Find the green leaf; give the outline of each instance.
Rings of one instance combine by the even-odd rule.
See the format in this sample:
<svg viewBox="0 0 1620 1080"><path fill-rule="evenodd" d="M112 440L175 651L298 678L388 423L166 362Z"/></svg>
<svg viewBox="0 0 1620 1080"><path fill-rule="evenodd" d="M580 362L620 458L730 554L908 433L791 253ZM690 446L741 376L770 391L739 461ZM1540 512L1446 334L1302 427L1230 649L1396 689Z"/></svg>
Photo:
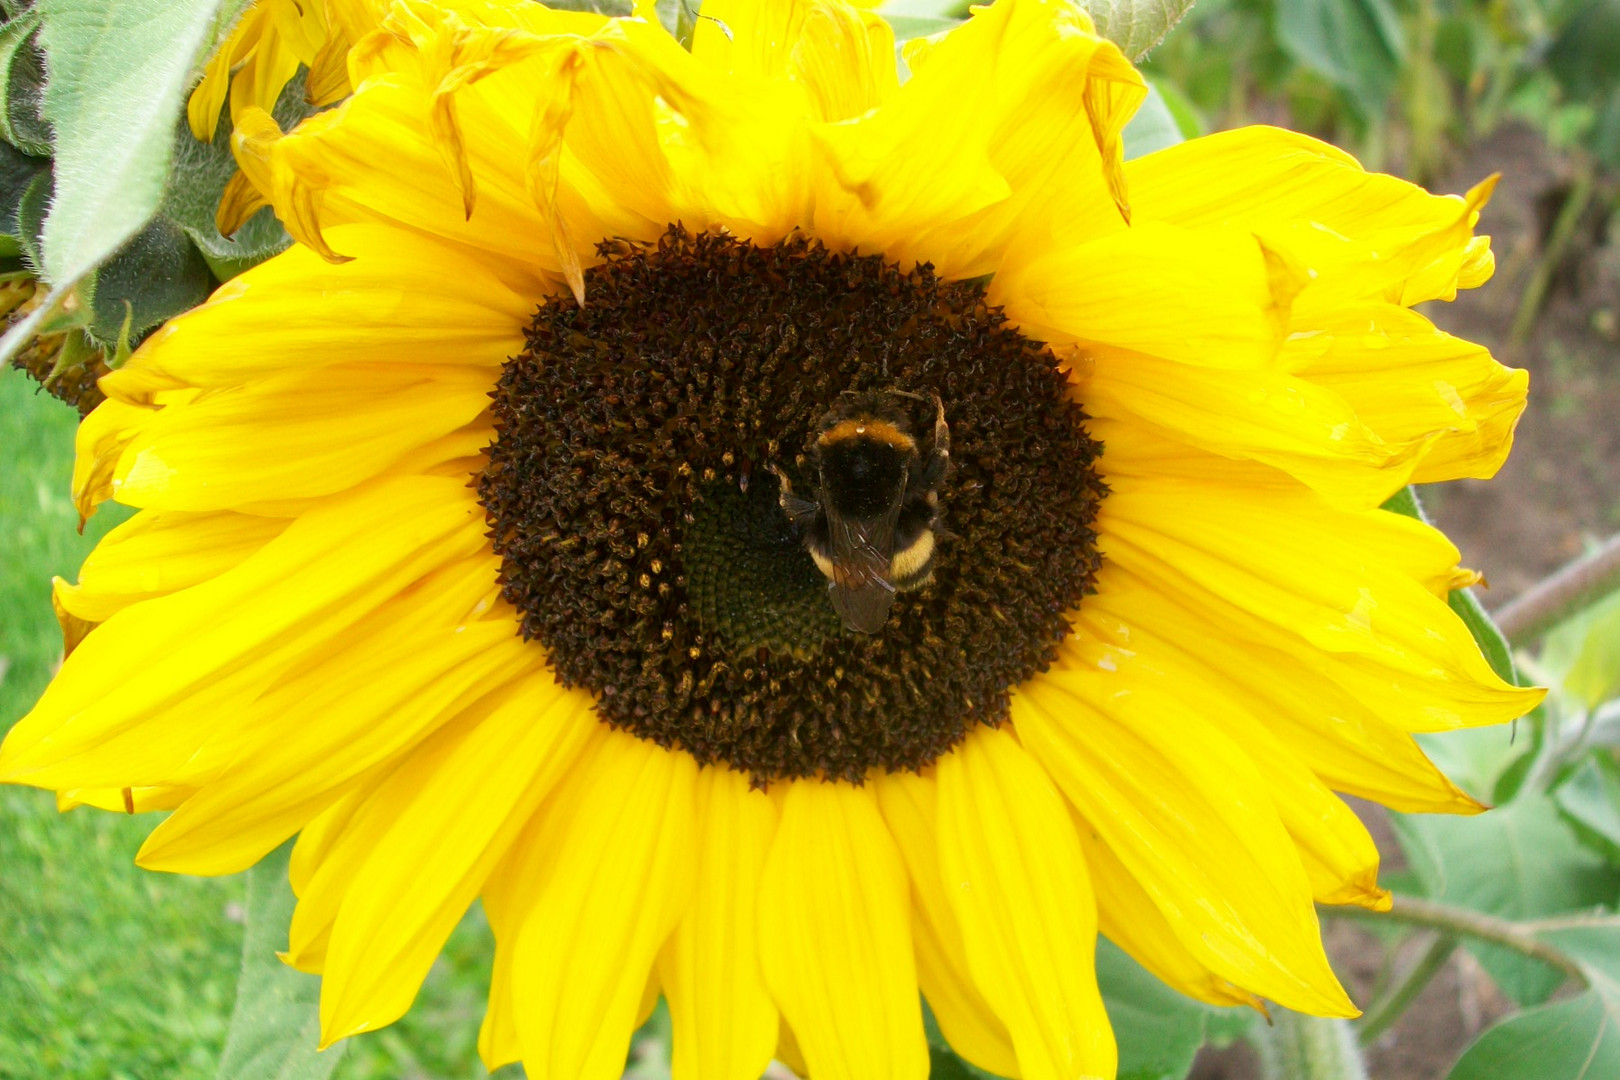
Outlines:
<svg viewBox="0 0 1620 1080"><path fill-rule="evenodd" d="M1597 924L1542 931L1538 936L1577 962L1589 988L1577 997L1513 1016L1486 1032L1466 1051L1450 1075L1450 1080L1606 1080L1620 1075L1620 921L1610 918Z"/></svg>
<svg viewBox="0 0 1620 1080"><path fill-rule="evenodd" d="M44 276L53 286L66 286L82 278L135 235L155 213L161 200L172 154L173 124L204 48L216 40L221 25L238 15L248 0L127 0L112 5L103 0L39 0L41 37L50 73L43 110L55 133L56 192L44 231Z"/></svg>
<svg viewBox="0 0 1620 1080"><path fill-rule="evenodd" d="M929 1049L930 1061L929 1080L1002 1080L993 1074L977 1068L956 1055L946 1047L930 1043Z"/></svg>
<svg viewBox="0 0 1620 1080"><path fill-rule="evenodd" d="M1129 160L1175 145L1184 139L1171 110L1156 86L1149 82L1147 96L1139 109L1127 124L1123 131L1124 157Z"/></svg>
<svg viewBox="0 0 1620 1080"><path fill-rule="evenodd" d="M886 12L880 12L892 29L897 45L916 38L926 37L953 29L965 20L949 17L891 15Z"/></svg>
<svg viewBox="0 0 1620 1080"><path fill-rule="evenodd" d="M690 50L694 34L699 0L655 0L655 9L661 24L684 48Z"/></svg>
<svg viewBox="0 0 1620 1080"><path fill-rule="evenodd" d="M1603 857L1612 865L1620 866L1620 767L1608 756L1594 755L1586 758L1572 775L1553 792L1553 799L1561 814L1580 840Z"/></svg>
<svg viewBox="0 0 1620 1080"><path fill-rule="evenodd" d="M1620 894L1620 874L1580 844L1548 798L1527 795L1505 806L1476 817L1393 815L1396 832L1427 897L1509 919L1544 918L1613 903ZM1563 980L1563 974L1535 960L1503 948L1465 939L1465 944L1506 993L1523 1005L1543 1001Z"/></svg>
<svg viewBox="0 0 1620 1080"><path fill-rule="evenodd" d="M925 1034L929 1049L931 1062L929 1075L932 1080L1001 1080L996 1075L980 1069L957 1056L945 1038L931 1009L924 998L922 1005Z"/></svg>
<svg viewBox="0 0 1620 1080"><path fill-rule="evenodd" d="M1168 987L1110 941L1098 939L1097 975L1107 1011L1119 1046L1118 1080L1181 1080L1191 1068L1193 1059L1205 1038L1205 1017L1215 1012Z"/></svg>
<svg viewBox="0 0 1620 1080"><path fill-rule="evenodd" d="M1082 5L1092 17L1100 34L1117 44L1125 55L1133 60L1139 59L1160 42L1193 5L1193 0L1081 0Z"/></svg>
<svg viewBox="0 0 1620 1080"><path fill-rule="evenodd" d="M548 0L547 7L558 10L593 13L613 17L621 17L633 14L634 6L631 0Z"/></svg>
<svg viewBox="0 0 1620 1080"><path fill-rule="evenodd" d="M216 1080L325 1080L343 1056L346 1044L341 1043L323 1052L315 1050L319 1040L319 977L293 970L275 955L284 945L296 900L287 881L290 844L267 856L247 873L246 926L236 1000Z"/></svg>
<svg viewBox="0 0 1620 1080"><path fill-rule="evenodd" d="M37 39L39 18L33 11L25 11L0 29L0 133L0 138L29 154L46 157L51 152L49 128L41 114L46 74Z"/></svg>
<svg viewBox="0 0 1620 1080"><path fill-rule="evenodd" d="M1351 103L1365 118L1380 115L1397 81L1404 46L1399 18L1388 0L1291 0L1275 5L1275 36L1279 45L1297 62L1348 92Z"/></svg>
<svg viewBox="0 0 1620 1080"><path fill-rule="evenodd" d="M186 231L218 279L226 280L289 247L292 240L269 207L259 209L230 239L222 236L215 225L215 214L225 187L238 168L230 149L230 124L220 123L212 143L201 143L193 136L183 116L174 131L174 163L160 213ZM305 100L305 75L302 71L283 88L272 113L282 130L290 130L314 111Z"/></svg>
<svg viewBox="0 0 1620 1080"><path fill-rule="evenodd" d="M1170 79L1152 78L1149 83L1162 97L1175 122L1178 131L1183 139L1197 138L1205 133L1206 124L1192 98Z"/></svg>
<svg viewBox="0 0 1620 1080"><path fill-rule="evenodd" d="M1580 5L1558 33L1545 55L1545 64L1570 97L1580 99L1595 99L1620 84L1620 0L1587 0Z"/></svg>
<svg viewBox="0 0 1620 1080"><path fill-rule="evenodd" d="M1620 1075L1620 1021L1596 991L1588 990L1577 997L1517 1013L1484 1032L1464 1053L1448 1075L1448 1080L1607 1080Z"/></svg>
<svg viewBox="0 0 1620 1080"><path fill-rule="evenodd" d="M1592 709L1620 692L1620 591L1603 597L1548 633L1541 658L1543 666L1553 675L1561 677L1561 690Z"/></svg>

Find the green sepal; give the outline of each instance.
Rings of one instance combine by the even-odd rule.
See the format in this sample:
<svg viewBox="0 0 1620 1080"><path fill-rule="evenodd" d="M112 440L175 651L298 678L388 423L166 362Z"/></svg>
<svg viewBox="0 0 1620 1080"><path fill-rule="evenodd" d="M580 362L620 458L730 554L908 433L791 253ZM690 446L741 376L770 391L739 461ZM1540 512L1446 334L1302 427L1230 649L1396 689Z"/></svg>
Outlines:
<svg viewBox="0 0 1620 1080"><path fill-rule="evenodd" d="M25 154L8 144L0 141L0 244L8 245L1 254L8 257L19 256L22 252L22 236L18 223L18 213L25 189L41 174L50 170L50 160Z"/></svg>
<svg viewBox="0 0 1620 1080"><path fill-rule="evenodd" d="M138 339L145 331L205 300L214 283L207 263L182 228L162 217L153 220L101 267L81 279L72 289L72 300L40 326L39 333L61 332L71 327L84 327L98 346L112 352L121 337ZM17 210L17 233L24 257L35 277L39 277L41 233L52 192L52 171L42 167L22 193Z"/></svg>
<svg viewBox="0 0 1620 1080"><path fill-rule="evenodd" d="M115 349L120 337L138 339L146 331L204 301L215 284L207 262L182 228L165 218L159 216L81 284L81 293L90 300L91 317L86 330L108 351Z"/></svg>
<svg viewBox="0 0 1620 1080"><path fill-rule="evenodd" d="M225 188L238 168L230 147L231 126L226 117L218 124L211 144L197 141L183 115L176 127L172 167L159 214L184 230L200 251L209 268L220 281L227 280L288 248L293 242L269 206L258 210L231 238L224 237L215 226L215 215ZM284 87L271 113L283 131L288 131L315 111L305 100L306 72L302 71Z"/></svg>
<svg viewBox="0 0 1620 1080"><path fill-rule="evenodd" d="M35 277L41 277L42 257L41 244L44 220L49 209L53 188L52 170L48 167L37 171L23 187L18 198L14 224L16 237L25 264Z"/></svg>
<svg viewBox="0 0 1620 1080"><path fill-rule="evenodd" d="M1488 662L1497 675L1510 684L1518 685L1519 681L1510 645L1484 608L1471 588L1451 590L1447 604L1462 619ZM1414 518L1427 524L1432 524L1421 506L1414 487L1408 485L1385 502L1381 509Z"/></svg>

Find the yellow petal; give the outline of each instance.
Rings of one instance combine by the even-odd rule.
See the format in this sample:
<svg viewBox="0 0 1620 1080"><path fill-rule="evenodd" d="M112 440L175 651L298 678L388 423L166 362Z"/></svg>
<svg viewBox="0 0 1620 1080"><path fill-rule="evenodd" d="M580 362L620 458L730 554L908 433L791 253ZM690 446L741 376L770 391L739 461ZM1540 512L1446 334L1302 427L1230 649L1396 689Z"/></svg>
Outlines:
<svg viewBox="0 0 1620 1080"><path fill-rule="evenodd" d="M161 510L209 511L247 507L266 500L309 498L340 492L379 474L412 451L473 421L488 405L493 373L477 367L340 365L274 377L200 396L190 403L164 408L124 449L112 480L116 497L126 504Z"/></svg>
<svg viewBox="0 0 1620 1080"><path fill-rule="evenodd" d="M1146 631L1136 617L1090 602L1078 616L1076 637L1064 645L1066 667L1099 672L1087 681L1100 691L1106 684L1153 680L1159 689L1184 702L1184 708L1237 742L1265 777L1270 800L1294 843L1318 903L1356 903L1380 909L1389 907L1388 892L1377 886L1378 851L1362 823L1277 736L1267 729L1251 711L1244 697L1227 689L1222 671L1204 664L1200 653L1187 653Z"/></svg>
<svg viewBox="0 0 1620 1080"><path fill-rule="evenodd" d="M1528 373L1499 365L1485 348L1440 332L1424 317L1391 303L1374 301L1346 305L1296 325L1279 359L1291 373L1331 391L1353 408L1359 421L1391 443L1429 440L1411 476L1418 483L1465 477L1487 478L1495 474L1511 449L1513 429L1525 405Z"/></svg>
<svg viewBox="0 0 1620 1080"><path fill-rule="evenodd" d="M1260 369L1271 366L1286 334L1293 301L1305 281L1303 268L1249 232L1219 227L1188 228L1162 223L1147 223L1077 246L1051 250L992 282L988 298L1029 334L1054 342L1104 345L1216 369Z"/></svg>
<svg viewBox="0 0 1620 1080"><path fill-rule="evenodd" d="M600 38L451 25L423 26L413 39L388 38L391 46L371 57L375 71L342 106L305 121L296 131L256 152L269 162L252 173L296 237L320 251L326 227L348 221L385 222L474 246L509 267L557 279L566 265L522 169L514 167L514 152L553 135L536 122L549 116L572 116L568 148L575 153L559 174L559 191L575 239L587 253L601 236L654 237L674 219L698 227L703 216L672 211L670 170L660 154L655 100L676 101L685 109L700 91L686 75L697 72L690 58L662 29L623 20L603 26ZM670 64L685 67L681 78L658 78L646 69Z"/></svg>
<svg viewBox="0 0 1620 1080"><path fill-rule="evenodd" d="M149 405L126 402L109 396L80 423L75 436L75 460L72 481L73 498L80 515L80 530L99 504L112 497L112 475L120 454L141 428L158 414L158 409ZM194 396L195 391L179 391L186 396Z"/></svg>
<svg viewBox="0 0 1620 1080"><path fill-rule="evenodd" d="M306 78L306 99L309 104L318 108L335 104L353 91L348 77L347 60L350 43L340 36L332 36L319 50L310 63Z"/></svg>
<svg viewBox="0 0 1620 1080"><path fill-rule="evenodd" d="M1087 601L1088 609L1101 609L1176 643L1184 653L1203 657L1292 752L1334 790L1370 799L1404 812L1476 813L1484 808L1449 781L1411 738L1353 695L1292 654L1271 644L1234 637L1230 626L1207 622L1191 609L1113 565L1104 572L1105 588ZM1274 676L1278 671L1288 671L1287 679Z"/></svg>
<svg viewBox="0 0 1620 1080"><path fill-rule="evenodd" d="M887 23L877 15L834 0L792 0L782 3L763 4L746 0L710 0L695 27L691 55L709 68L751 81L791 81L803 87L808 114L818 120L839 121L856 117L886 101L898 87L893 35Z"/></svg>
<svg viewBox="0 0 1620 1080"><path fill-rule="evenodd" d="M1253 489L1234 500L1225 489L1164 474L1150 480L1115 471L1109 477L1111 492L1099 516L1109 560L1236 636L1281 648L1322 672L1404 730L1417 731L1497 723L1522 715L1544 696L1544 691L1509 686L1491 670L1464 624L1429 587L1427 578L1446 581L1455 565L1454 548L1429 530L1381 510L1338 511L1304 489ZM1393 566L1387 563L1390 553L1405 551ZM1420 578L1413 563L1427 566Z"/></svg>
<svg viewBox="0 0 1620 1080"><path fill-rule="evenodd" d="M356 256L353 262L333 266L305 248L295 247L220 286L205 304L165 324L148 339L124 367L107 378L107 392L133 399L166 387L226 387L269 376L294 373L331 365L462 366L489 373L491 383L506 359L522 349L522 332L538 300L510 286L465 250L404 231L368 226L335 228L332 235Z"/></svg>
<svg viewBox="0 0 1620 1080"><path fill-rule="evenodd" d="M1406 484L1437 433L1416 431L1406 443L1388 443L1360 420L1352 406L1332 391L1277 370L1222 370L1100 348L1094 352L1093 372L1078 390L1090 415L1121 420L1121 424L1150 425L1174 439L1224 457L1253 460L1278 468L1305 483L1339 506L1376 507Z"/></svg>
<svg viewBox="0 0 1620 1080"><path fill-rule="evenodd" d="M805 86L814 117L827 123L852 119L881 106L898 90L893 34L887 22L875 13L839 3L822 2L810 6L790 57L789 76Z"/></svg>
<svg viewBox="0 0 1620 1080"><path fill-rule="evenodd" d="M326 968L333 927L352 886L422 786L430 782L445 761L495 709L523 695L524 685L506 685L448 720L408 752L384 760L357 779L349 791L309 823L296 843L288 876L298 899L289 930L289 946L281 958L297 969L319 974Z"/></svg>
<svg viewBox="0 0 1620 1080"><path fill-rule="evenodd" d="M291 673L251 706L249 724L261 733L240 750L225 770L152 833L136 860L148 868L195 874L227 873L246 868L304 825L340 795L349 782L379 762L405 750L479 698L543 664L536 648L520 640L507 620L474 621L470 616L490 601L497 564L487 556L447 568L361 622L330 655L302 671ZM296 731L289 732L282 721L289 715L301 718Z"/></svg>
<svg viewBox="0 0 1620 1080"><path fill-rule="evenodd" d="M465 738L441 752L430 775L419 778L399 772L372 798L397 807L391 827L367 856L345 893L331 932L321 988L322 1044L390 1023L405 1012L447 937L541 800L571 768L596 722L590 697L560 688L548 675L537 675L517 694L475 724Z"/></svg>
<svg viewBox="0 0 1620 1080"><path fill-rule="evenodd" d="M810 780L790 782L783 805L781 822L766 865L761 901L761 957L768 986L799 1042L811 1075L820 1080L863 1080L868 1077L921 1080L928 1075L929 1061L922 1021L908 915L909 905L903 863L870 791L847 784Z"/></svg>
<svg viewBox="0 0 1620 1080"><path fill-rule="evenodd" d="M875 777L869 782L878 795L880 808L905 863L912 885L913 936L916 948L919 985L951 1047L960 1057L998 1076L1018 1077L1018 1061L1006 1029L975 985L969 970L963 935L940 871L937 823L937 785L933 777L903 772Z"/></svg>
<svg viewBox="0 0 1620 1080"><path fill-rule="evenodd" d="M1195 999L1219 1006L1246 1005L1262 1009L1258 998L1211 971L1181 941L1172 926L1148 894L1102 840L1095 829L1076 813L1075 826L1095 894L1100 932L1167 985Z"/></svg>
<svg viewBox="0 0 1620 1080"><path fill-rule="evenodd" d="M230 105L233 121L247 108L254 107L268 112L274 109L283 88L297 74L301 59L289 46L284 36L273 29L267 28L252 53L239 68L231 81Z"/></svg>
<svg viewBox="0 0 1620 1080"><path fill-rule="evenodd" d="M473 554L485 545L483 516L461 480L420 477L385 482L310 512L235 569L185 591L134 605L104 622L66 662L33 711L13 728L0 750L0 775L9 781L56 787L153 785L168 782L167 772L206 738L241 718L227 704L251 697L302 658L321 649L347 627L435 567ZM92 769L80 766L93 753L99 763Z"/></svg>
<svg viewBox="0 0 1620 1080"><path fill-rule="evenodd" d="M140 813L175 809L196 790L186 785L168 785L130 788L91 788L65 789L57 793L57 810L63 812L85 805L109 811L123 813Z"/></svg>
<svg viewBox="0 0 1620 1080"><path fill-rule="evenodd" d="M912 78L877 110L844 123L818 125L813 129L824 163L817 176L816 232L834 246L878 250L899 261L931 261L944 276L974 276L995 270L1018 228L1060 229L1068 236L1095 236L1120 227L1125 214L1118 133L1145 93L1140 78L1112 45L1095 37L1085 16L1067 4L1020 0L976 9L971 19L928 50L926 63L915 63ZM937 118L948 110L953 123L941 126ZM1040 208L1024 221L1031 205Z"/></svg>
<svg viewBox="0 0 1620 1080"><path fill-rule="evenodd" d="M1252 230L1289 249L1319 273L1308 293L1337 295L1346 282L1356 282L1360 295L1389 292L1388 299L1407 304L1455 293L1476 211L1489 190L1471 193L1471 199L1436 196L1395 177L1367 173L1347 154L1308 136L1269 127L1249 127L1192 140L1127 163L1125 170L1138 221L1166 221L1188 226L1226 225Z"/></svg>
<svg viewBox="0 0 1620 1080"><path fill-rule="evenodd" d="M1268 798L1265 779L1236 744L1200 717L1187 715L1186 704L1157 679L1079 667L1064 656L1050 672L1025 684L1013 698L1012 715L1021 739L1152 898L1190 952L1219 976L1289 1007L1319 1015L1356 1015L1324 956L1310 887L1292 844Z"/></svg>
<svg viewBox="0 0 1620 1080"><path fill-rule="evenodd" d="M544 838L549 835L552 841L564 834L568 817L575 808L564 790L563 799L551 798L523 827L504 858L487 878L480 898L495 939L495 955L486 1010L479 1037L479 1055L489 1071L522 1059L523 1054L514 1002L514 959L517 939L532 906L553 868L553 847ZM580 757L592 758L609 733L605 725L597 725Z"/></svg>
<svg viewBox="0 0 1620 1080"><path fill-rule="evenodd" d="M973 979L1009 1030L1016 1050L1021 1074L1027 1080L1114 1076L1118 1052L1096 982L1094 963L1097 927L1094 898L1069 813L1051 780L1007 732L983 728L938 761L940 857L946 890L961 926Z"/></svg>
<svg viewBox="0 0 1620 1080"><path fill-rule="evenodd" d="M803 1078L809 1076L809 1069L804 1060L803 1054L799 1047L797 1038L791 1028L784 1019L780 1026L776 1060L786 1065L795 1076Z"/></svg>
<svg viewBox="0 0 1620 1080"><path fill-rule="evenodd" d="M136 602L176 592L229 571L286 529L287 520L226 512L199 514L142 511L108 533L81 565L78 584L61 583L54 592L66 610L83 619L98 623Z"/></svg>
<svg viewBox="0 0 1620 1080"><path fill-rule="evenodd" d="M264 29L266 10L261 6L256 5L248 10L208 62L201 80L188 99L187 116L191 133L200 140L212 141L230 87L231 71L254 46Z"/></svg>
<svg viewBox="0 0 1620 1080"><path fill-rule="evenodd" d="M691 898L697 767L692 758L624 733L613 732L558 797L574 801L565 833L542 836L542 843L553 850L553 865L519 932L514 953L514 1002L526 1073L537 1080L611 1080L621 1075L647 977L657 954L686 911Z"/></svg>
<svg viewBox="0 0 1620 1080"><path fill-rule="evenodd" d="M773 798L751 788L749 776L718 766L704 768L698 780L695 886L691 906L660 957L661 980L669 1004L673 1034L672 1076L677 1080L757 1080L773 1056L779 1029L778 1011L765 986L759 962L757 901L764 864L775 831L777 815Z"/></svg>

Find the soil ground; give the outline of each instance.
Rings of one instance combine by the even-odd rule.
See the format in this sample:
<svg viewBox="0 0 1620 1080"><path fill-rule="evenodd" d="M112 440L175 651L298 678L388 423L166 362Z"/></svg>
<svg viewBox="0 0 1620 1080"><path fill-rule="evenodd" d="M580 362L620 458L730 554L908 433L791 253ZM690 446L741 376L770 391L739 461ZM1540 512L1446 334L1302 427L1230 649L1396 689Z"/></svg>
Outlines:
<svg viewBox="0 0 1620 1080"><path fill-rule="evenodd" d="M1529 128L1505 126L1461 155L1433 190L1460 193L1494 171L1503 176L1477 230L1492 235L1498 269L1492 282L1451 302L1426 305L1423 312L1448 332L1488 345L1502 362L1531 372L1529 405L1517 429L1515 448L1497 478L1427 486L1422 493L1427 511L1462 551L1464 564L1484 571L1492 586L1483 597L1488 607L1498 606L1596 542L1620 530L1620 222L1611 230L1600 211L1588 211L1555 275L1534 331L1523 345L1509 342L1509 332L1527 282L1542 257L1546 235L1570 182L1570 165ZM1459 950L1408 1011L1367 1053L1369 1080L1443 1080L1463 1048L1511 1007L1468 954ZM1378 940L1356 926L1330 921L1324 924L1329 951L1353 998L1365 1006L1375 985L1388 978L1385 951ZM1261 1072L1252 1048L1240 1043L1223 1049L1205 1048L1193 1080L1254 1080ZM1359 804L1391 871L1403 862L1382 807ZM1407 942L1393 963L1402 972L1428 947L1422 938ZM1614 200L1613 179L1598 188Z"/></svg>

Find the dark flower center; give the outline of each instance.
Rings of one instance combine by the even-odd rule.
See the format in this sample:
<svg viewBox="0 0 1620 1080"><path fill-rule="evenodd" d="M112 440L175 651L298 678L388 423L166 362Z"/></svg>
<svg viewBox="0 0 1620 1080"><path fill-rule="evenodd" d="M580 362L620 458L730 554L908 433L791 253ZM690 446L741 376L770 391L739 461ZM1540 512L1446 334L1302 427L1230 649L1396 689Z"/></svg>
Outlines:
<svg viewBox="0 0 1620 1080"><path fill-rule="evenodd" d="M1005 719L1010 688L1047 667L1100 563L1092 525L1105 489L1093 466L1101 448L1089 438L1066 376L1045 348L1012 330L974 282L941 282L924 266L905 273L877 256L838 255L800 237L763 249L725 236L672 230L655 245L602 244L603 262L586 273L587 306L559 298L538 308L523 353L508 362L493 396L498 436L478 485L502 568L503 595L521 612L523 636L541 643L562 680L594 692L602 719L664 746L750 772L759 781L816 775L859 781L869 769L921 769L957 743L975 725ZM939 486L933 575L922 587L898 592L875 634L848 630L829 598L829 582L807 548L807 528L782 509L778 473L807 501L819 497L817 438L853 394L879 400L926 454L940 401L948 424L951 466Z"/></svg>

